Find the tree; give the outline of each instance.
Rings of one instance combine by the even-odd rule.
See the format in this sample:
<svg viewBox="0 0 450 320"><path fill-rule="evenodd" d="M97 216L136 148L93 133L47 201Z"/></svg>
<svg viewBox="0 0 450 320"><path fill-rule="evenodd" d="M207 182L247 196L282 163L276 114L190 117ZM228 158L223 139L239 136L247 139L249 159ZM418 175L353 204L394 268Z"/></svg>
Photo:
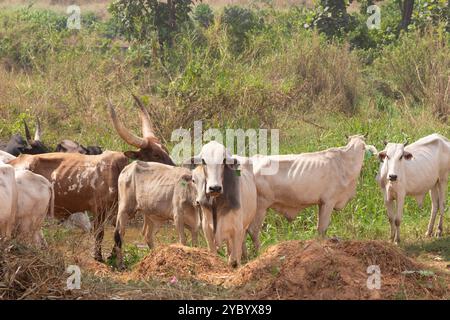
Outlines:
<svg viewBox="0 0 450 320"><path fill-rule="evenodd" d="M109 8L112 15L118 22L125 37L129 40L140 42L145 42L151 39L152 35L156 32L159 41L161 45L166 44L171 45L175 33L179 31L181 25L189 21L189 13L191 12L192 6L195 0L168 0L166 2L155 0L114 0Z"/></svg>
<svg viewBox="0 0 450 320"><path fill-rule="evenodd" d="M403 30L407 30L408 26L410 25L414 6L414 0L404 0L399 2L402 14L402 18L400 23L399 26L399 31Z"/></svg>

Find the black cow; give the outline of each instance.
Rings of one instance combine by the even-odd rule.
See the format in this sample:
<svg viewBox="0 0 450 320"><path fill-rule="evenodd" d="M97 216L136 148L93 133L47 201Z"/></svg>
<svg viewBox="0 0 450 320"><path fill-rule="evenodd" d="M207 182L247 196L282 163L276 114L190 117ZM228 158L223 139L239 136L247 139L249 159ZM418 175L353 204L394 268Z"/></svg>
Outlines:
<svg viewBox="0 0 450 320"><path fill-rule="evenodd" d="M25 120L23 121L25 130L26 140L19 134L14 134L6 145L0 145L0 149L13 155L18 156L21 154L40 154L53 152L50 147L45 146L41 140L41 136L42 132L39 119L37 117L36 122L36 129L34 139L32 139L29 129ZM86 147L72 140L64 140L57 145L55 152L74 153L78 153L88 155L97 155L103 153L101 147L97 146L90 146Z"/></svg>
<svg viewBox="0 0 450 320"><path fill-rule="evenodd" d="M36 129L34 139L31 139L31 135L27 125L25 121L24 122L26 136L26 140L19 134L14 134L6 145L2 150L16 156L20 155L21 153L26 154L38 154L47 153L51 150L43 144L41 140L41 131L40 122L37 118L36 125Z"/></svg>
<svg viewBox="0 0 450 320"><path fill-rule="evenodd" d="M58 144L55 151L57 152L74 153L78 153L88 155L95 155L102 154L103 152L100 146L91 146L85 147L82 145L74 141L65 139L67 140L64 140Z"/></svg>

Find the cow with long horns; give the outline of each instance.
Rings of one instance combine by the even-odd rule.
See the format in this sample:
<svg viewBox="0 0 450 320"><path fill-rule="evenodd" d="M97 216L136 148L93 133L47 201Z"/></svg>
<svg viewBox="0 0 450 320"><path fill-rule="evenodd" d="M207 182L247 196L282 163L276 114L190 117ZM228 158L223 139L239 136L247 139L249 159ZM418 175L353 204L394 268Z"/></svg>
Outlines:
<svg viewBox="0 0 450 320"><path fill-rule="evenodd" d="M116 211L118 195L118 178L122 170L128 163L128 158L124 153L120 152L105 151L103 154L91 156L75 153L53 153L38 155L22 155L8 163L16 167L24 168L43 176L54 184L55 200L55 217L66 218L75 212L89 211L93 214L94 220L95 245L94 256L97 260L102 261L101 245L104 233L104 225L111 212ZM125 128L117 118L113 105L109 103L109 108L113 123L120 136L127 142L140 148L138 152L141 160L148 161L154 161L172 165L173 163L168 154L153 132L149 116L137 97L135 102L139 101L139 113L142 122L143 138L137 137Z"/></svg>

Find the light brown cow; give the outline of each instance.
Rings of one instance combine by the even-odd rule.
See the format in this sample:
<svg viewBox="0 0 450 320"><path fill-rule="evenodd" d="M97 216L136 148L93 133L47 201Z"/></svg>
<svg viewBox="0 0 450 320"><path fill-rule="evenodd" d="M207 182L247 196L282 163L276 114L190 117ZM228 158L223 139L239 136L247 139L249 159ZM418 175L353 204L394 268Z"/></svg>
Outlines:
<svg viewBox="0 0 450 320"><path fill-rule="evenodd" d="M89 156L80 154L52 153L37 155L22 155L10 162L14 167L27 169L43 176L54 184L55 196L55 217L66 218L72 213L90 211L94 217L94 226L95 240L94 257L102 262L101 245L104 233L104 225L109 213L114 212L118 197L117 186L119 174L128 163L127 156L143 160L160 162L168 164L173 164L172 160L153 132L151 122L147 112L138 99L134 97L139 107L139 112L142 122L142 129L144 137L138 137L126 129L117 118L113 105L109 102L109 109L113 123L120 136L128 143L139 148L137 152L131 151L123 153L107 151L100 155Z"/></svg>
<svg viewBox="0 0 450 320"><path fill-rule="evenodd" d="M162 223L173 220L177 229L181 244L186 244L186 238L184 232L184 224L191 230L193 246L197 244L198 232L200 225L200 216L195 204L196 192L191 173L188 169L161 164L137 161L124 168L120 175L118 184L119 192L119 207L114 238L115 242L112 255L117 257L117 265L123 269L123 262L121 249L128 219L138 213L144 215L144 224L143 233L149 248L153 248L155 235Z"/></svg>

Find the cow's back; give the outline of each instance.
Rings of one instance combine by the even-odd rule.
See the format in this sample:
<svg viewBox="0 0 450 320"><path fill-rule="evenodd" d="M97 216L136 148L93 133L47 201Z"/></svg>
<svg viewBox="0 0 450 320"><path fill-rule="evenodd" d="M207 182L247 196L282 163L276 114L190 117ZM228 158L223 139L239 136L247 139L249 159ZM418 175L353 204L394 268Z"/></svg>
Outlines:
<svg viewBox="0 0 450 320"><path fill-rule="evenodd" d="M113 206L117 200L117 183L120 173L128 162L127 158L121 153L117 152L106 152L101 155L89 156L75 153L71 154L65 153L52 153L37 155L22 155L9 163L16 167L27 169L48 179L54 185L55 199L55 212L58 217L66 217L73 213L87 210L95 213L99 210L107 210Z"/></svg>
<svg viewBox="0 0 450 320"><path fill-rule="evenodd" d="M123 198L129 207L127 212L137 212L155 214L162 216L172 217L172 203L174 192L174 188L183 174L189 174L189 170L184 168L177 167L151 162L151 163L139 161L135 161L124 168L119 179L119 200L122 206Z"/></svg>

